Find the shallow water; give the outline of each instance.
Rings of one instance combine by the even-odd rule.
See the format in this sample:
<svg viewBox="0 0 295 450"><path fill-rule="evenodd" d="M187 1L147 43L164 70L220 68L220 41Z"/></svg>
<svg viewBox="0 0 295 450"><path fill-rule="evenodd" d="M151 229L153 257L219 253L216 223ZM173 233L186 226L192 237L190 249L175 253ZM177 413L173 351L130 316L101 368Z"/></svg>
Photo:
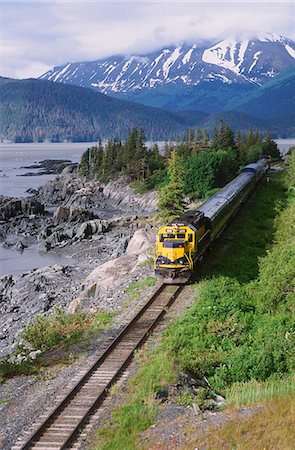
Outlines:
<svg viewBox="0 0 295 450"><path fill-rule="evenodd" d="M93 143L28 143L24 144L4 143L0 143L0 158L1 164L0 171L0 195L20 197L30 195L25 191L30 188L36 189L42 185L47 181L56 177L56 175L47 175L19 176L29 172L38 173L41 169L25 169L20 167L25 166L29 166L46 159L67 159L73 162L79 162L82 154L90 146L95 144Z"/></svg>
<svg viewBox="0 0 295 450"><path fill-rule="evenodd" d="M21 274L34 268L38 268L56 264L63 265L73 265L75 261L70 257L65 256L54 253L38 253L36 249L36 245L27 248L22 252L18 251L13 248L4 248L0 245L0 276L11 274L19 276Z"/></svg>

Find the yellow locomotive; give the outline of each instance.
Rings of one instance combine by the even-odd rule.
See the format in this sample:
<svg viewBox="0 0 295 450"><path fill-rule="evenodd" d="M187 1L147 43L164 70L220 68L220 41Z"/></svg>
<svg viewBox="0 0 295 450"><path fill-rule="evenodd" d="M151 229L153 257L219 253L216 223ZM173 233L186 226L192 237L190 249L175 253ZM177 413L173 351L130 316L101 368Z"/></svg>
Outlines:
<svg viewBox="0 0 295 450"><path fill-rule="evenodd" d="M267 170L269 166L268 160L264 158L255 163L247 165L242 169L241 174L229 183L196 210L185 213L178 219L162 227L159 231L157 236L155 270L155 274L163 279L163 282L170 283L186 283L196 268L197 263L211 243L222 231L240 206L248 197Z"/></svg>

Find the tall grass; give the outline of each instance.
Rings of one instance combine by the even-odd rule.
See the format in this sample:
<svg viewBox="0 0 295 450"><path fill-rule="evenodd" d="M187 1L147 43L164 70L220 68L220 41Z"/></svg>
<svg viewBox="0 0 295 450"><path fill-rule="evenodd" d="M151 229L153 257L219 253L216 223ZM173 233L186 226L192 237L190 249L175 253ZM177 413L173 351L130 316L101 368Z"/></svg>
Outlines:
<svg viewBox="0 0 295 450"><path fill-rule="evenodd" d="M295 395L295 379L294 375L281 378L277 376L263 382L259 382L254 379L244 383L235 383L227 390L225 394L227 401L227 405L235 405L239 406L246 405L252 405L258 403L263 403L270 402L279 397L286 397L291 395Z"/></svg>
<svg viewBox="0 0 295 450"><path fill-rule="evenodd" d="M69 314L60 308L57 308L53 314L48 316L37 316L34 321L27 325L21 335L21 337L26 343L30 345L33 350L39 350L43 351L51 349L61 345L72 344L79 341L81 338L86 337L86 333L97 331L110 324L112 315L111 313L103 311L98 312L94 314L82 313Z"/></svg>
<svg viewBox="0 0 295 450"><path fill-rule="evenodd" d="M185 444L181 449L182 450L201 448L211 450L282 450L294 450L295 434L294 420L295 414L295 397L294 394L281 399L277 398L271 402L267 403L265 407L251 414L250 417L244 417L242 421L240 417L233 416L225 425L217 427L212 427L201 436L197 438L193 436L190 442Z"/></svg>

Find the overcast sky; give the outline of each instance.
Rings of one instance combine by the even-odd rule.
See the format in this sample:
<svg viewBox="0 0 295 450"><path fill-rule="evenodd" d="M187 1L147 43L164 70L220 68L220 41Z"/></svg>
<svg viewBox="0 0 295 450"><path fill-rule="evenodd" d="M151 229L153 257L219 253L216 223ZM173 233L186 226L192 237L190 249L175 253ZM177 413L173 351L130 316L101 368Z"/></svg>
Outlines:
<svg viewBox="0 0 295 450"><path fill-rule="evenodd" d="M226 38L249 38L264 32L280 34L295 40L295 2L250 1L246 2L236 0L231 2L167 1L120 1L114 2L90 1L86 2L72 1L33 1L5 2L0 0L1 18L1 66L0 75L18 78L37 77L54 66L70 62L93 60L115 54L147 53L170 44L177 44L185 41L198 43L203 40L216 41Z"/></svg>

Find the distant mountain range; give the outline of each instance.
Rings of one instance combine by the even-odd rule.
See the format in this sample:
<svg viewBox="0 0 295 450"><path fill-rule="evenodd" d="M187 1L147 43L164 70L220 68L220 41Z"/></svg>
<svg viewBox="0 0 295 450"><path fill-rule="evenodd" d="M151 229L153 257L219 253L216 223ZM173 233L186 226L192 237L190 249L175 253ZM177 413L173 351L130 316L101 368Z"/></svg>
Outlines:
<svg viewBox="0 0 295 450"><path fill-rule="evenodd" d="M177 47L168 47L147 55L114 56L89 62L75 62L56 67L42 75L40 78L58 82L77 85L94 89L107 94L133 92L144 89L149 89L171 84L194 86L206 81L211 83L215 81L231 84L261 85L285 69L291 64L295 62L295 42L278 35L268 34L254 40L238 42L234 40L227 39L210 46L203 46L183 44Z"/></svg>
<svg viewBox="0 0 295 450"><path fill-rule="evenodd" d="M248 93L272 79L295 63L295 42L287 38L269 33L256 39L238 42L230 39L205 45L187 44L165 48L147 55L114 56L89 62L75 62L56 67L42 75L42 79L88 87L103 93L152 106L173 110L193 109L211 113L216 113L222 110L234 98L238 98L240 94Z"/></svg>
<svg viewBox="0 0 295 450"><path fill-rule="evenodd" d="M295 42L281 36L269 34L252 40L240 42L229 40L204 46L186 44L176 47L170 47L149 55L131 56L115 56L92 62L70 63L55 68L45 74L38 80L13 80L0 77L0 96L1 118L0 139L22 142L28 140L93 140L118 137L125 138L132 127L143 127L148 140L174 139L184 133L185 128L206 128L210 130L222 119L234 129L246 130L251 127L265 132L269 130L276 137L295 137Z"/></svg>

